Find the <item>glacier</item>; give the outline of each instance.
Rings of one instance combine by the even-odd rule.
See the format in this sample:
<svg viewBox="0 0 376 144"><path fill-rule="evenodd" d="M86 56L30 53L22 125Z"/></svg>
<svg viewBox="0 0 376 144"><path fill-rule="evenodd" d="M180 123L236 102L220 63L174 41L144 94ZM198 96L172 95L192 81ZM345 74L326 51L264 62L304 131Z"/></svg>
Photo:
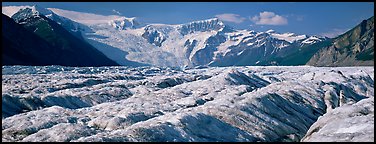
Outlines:
<svg viewBox="0 0 376 144"><path fill-rule="evenodd" d="M31 14L38 14L43 15L55 21L78 37L88 42L109 58L124 66L141 66L148 65L166 67L166 66L175 67L216 66L249 65L275 65L272 60L276 58L287 56L316 43L327 40L329 38L318 36L312 36L297 34L289 32L285 33L279 33L273 30L269 30L265 32L258 32L251 30L237 30L225 24L217 18L211 18L179 24L167 24L143 23L136 17L127 17L119 15L101 15L90 13L72 11L55 8L42 8L38 6L4 6L2 9L3 13L10 17L15 14L18 10L25 8L33 9Z"/></svg>
<svg viewBox="0 0 376 144"><path fill-rule="evenodd" d="M313 124L310 129L302 140L304 142L359 142L374 142L374 97L364 99L352 105L345 105L327 113L320 117L319 117L318 121Z"/></svg>
<svg viewBox="0 0 376 144"><path fill-rule="evenodd" d="M81 142L142 142L146 141L163 142L239 142L243 141L252 142L316 141L374 141L373 99L374 95L374 67L323 67L301 66L252 66L188 68L143 66L145 67L128 67L124 66L110 67L75 67L53 66L2 66L2 141L21 141L25 142L38 141L52 142L56 141Z"/></svg>

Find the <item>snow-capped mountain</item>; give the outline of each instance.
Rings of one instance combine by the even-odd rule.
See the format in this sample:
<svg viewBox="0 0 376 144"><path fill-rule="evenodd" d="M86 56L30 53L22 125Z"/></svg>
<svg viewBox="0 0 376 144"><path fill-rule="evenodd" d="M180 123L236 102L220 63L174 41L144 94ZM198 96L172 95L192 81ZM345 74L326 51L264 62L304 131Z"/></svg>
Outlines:
<svg viewBox="0 0 376 144"><path fill-rule="evenodd" d="M141 63L159 66L188 66L190 67L202 65L218 66L237 65L255 65L263 63L270 64L269 60L278 57L283 57L292 53L306 46L325 40L326 38L316 36L300 35L292 33L280 33L270 30L263 32L258 32L251 30L236 30L226 25L218 19L214 18L186 23L173 25L165 24L140 24L136 17L130 18L124 16L114 15L107 16L80 12L71 11L54 8L48 8L43 10L35 9L42 14L50 15L49 18L56 21L68 30L81 36L88 42L111 59L124 66L129 60ZM10 15L15 11L16 7L3 7L3 13Z"/></svg>
<svg viewBox="0 0 376 144"><path fill-rule="evenodd" d="M306 44L313 44L324 40L328 38L323 37L325 38L316 36L312 36L310 37L309 37L305 39L301 42L303 45Z"/></svg>
<svg viewBox="0 0 376 144"><path fill-rule="evenodd" d="M108 22L109 24L110 25L119 30L124 30L128 28L137 28L141 25L140 24L136 19L135 17L130 18L122 17L121 18L112 20Z"/></svg>
<svg viewBox="0 0 376 144"><path fill-rule="evenodd" d="M22 20L23 19L27 19L31 17L39 17L41 15L48 16L52 15L52 12L48 10L35 5L36 6L24 7L22 8L14 14L11 16L16 18L14 20L17 22Z"/></svg>
<svg viewBox="0 0 376 144"><path fill-rule="evenodd" d="M4 15L2 16L3 24L4 24L3 29L2 39L7 43L3 45L3 60L10 60L3 63L5 65L15 65L19 64L34 65L53 65L76 66L97 66L120 65L108 58L106 56L84 40L78 38L56 21L52 20L51 18L59 18L59 16L53 15L52 11L34 6L29 7L23 7L10 18ZM51 17L47 18L47 16Z"/></svg>
<svg viewBox="0 0 376 144"><path fill-rule="evenodd" d="M303 40L301 39L305 39L308 37L305 35L298 35L293 33L289 33L291 32L281 34L277 33L273 30L269 30L264 33L267 33L272 37L277 39L286 41L290 43L292 43L296 41Z"/></svg>
<svg viewBox="0 0 376 144"><path fill-rule="evenodd" d="M8 15L6 16L11 17L20 10L28 8L30 9L30 12L25 13L28 15L18 16L20 18L26 18L32 16L40 17L39 16L39 15L43 15L48 18L63 26L63 27L69 31L74 33L75 35L79 37L81 36L81 32L92 32L90 28L83 24L76 22L72 20L56 14L56 13L51 11L51 10L41 7L37 5L32 5L34 6L12 6L2 7L3 14Z"/></svg>
<svg viewBox="0 0 376 144"><path fill-rule="evenodd" d="M196 32L203 32L212 30L215 31L220 31L225 27L224 23L217 18L213 18L211 19L210 19L198 21L191 22L186 24L178 25L178 29L179 29L181 34L184 35L190 34Z"/></svg>

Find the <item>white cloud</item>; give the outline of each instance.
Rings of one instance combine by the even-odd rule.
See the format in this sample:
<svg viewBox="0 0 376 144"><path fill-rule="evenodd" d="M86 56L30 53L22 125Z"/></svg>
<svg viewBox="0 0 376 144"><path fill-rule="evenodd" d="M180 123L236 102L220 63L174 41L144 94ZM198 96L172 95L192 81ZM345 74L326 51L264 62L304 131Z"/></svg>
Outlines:
<svg viewBox="0 0 376 144"><path fill-rule="evenodd" d="M245 19L246 21L246 18L239 16L241 15L235 14L226 13L224 14L215 15L217 18L223 21L226 21L236 23L242 23Z"/></svg>
<svg viewBox="0 0 376 144"><path fill-rule="evenodd" d="M288 20L285 18L279 15L277 15L273 12L269 12L265 11L259 14L259 16L255 16L249 19L252 21L257 25L284 25L288 24Z"/></svg>
<svg viewBox="0 0 376 144"><path fill-rule="evenodd" d="M334 28L336 29L332 29L332 30L328 32L322 33L319 35L325 36L330 38L334 38L348 31L350 29L340 29Z"/></svg>
<svg viewBox="0 0 376 144"><path fill-rule="evenodd" d="M122 14L118 11L114 9L111 11L119 15L120 15Z"/></svg>

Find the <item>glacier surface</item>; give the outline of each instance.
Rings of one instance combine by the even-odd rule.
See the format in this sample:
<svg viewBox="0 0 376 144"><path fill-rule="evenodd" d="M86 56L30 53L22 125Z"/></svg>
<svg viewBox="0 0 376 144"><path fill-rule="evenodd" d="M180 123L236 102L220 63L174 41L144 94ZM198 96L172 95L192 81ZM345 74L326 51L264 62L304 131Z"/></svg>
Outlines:
<svg viewBox="0 0 376 144"><path fill-rule="evenodd" d="M300 66L255 66L233 67L212 67L192 69L185 69L166 67L76 67L48 66L2 66L2 141L49 141L91 142L104 141L155 141L159 142L174 141L180 142L191 141L199 142L214 141L228 142L253 141L374 141L373 112L374 82L374 67L322 67Z"/></svg>

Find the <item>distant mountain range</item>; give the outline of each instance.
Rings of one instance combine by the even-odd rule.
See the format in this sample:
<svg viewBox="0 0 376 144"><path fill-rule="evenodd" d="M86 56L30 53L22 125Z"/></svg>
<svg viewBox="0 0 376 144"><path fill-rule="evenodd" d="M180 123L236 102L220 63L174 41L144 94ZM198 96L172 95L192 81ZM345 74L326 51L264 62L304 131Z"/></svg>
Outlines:
<svg viewBox="0 0 376 144"><path fill-rule="evenodd" d="M215 18L176 25L160 24L143 24L137 21L137 18L131 18L115 15L106 16L65 10L53 8L43 8L36 6L8 6L2 8L3 13L10 17L20 26L24 27L30 34L23 35L5 36L4 29L8 31L20 31L19 29L15 30L17 26L4 28L4 15L3 18L3 40L9 41L3 45L3 49L10 51L20 49L27 49L34 52L24 53L23 60L40 58L40 62L48 62L53 64L74 66L125 65L137 66L146 65L184 67L211 66L256 65L298 65L335 66L373 65L373 53L374 49L373 42L373 17L363 22L348 32L334 39L318 36L301 35L293 33L280 33L270 30L263 32L258 32L251 30L237 30L227 25ZM16 64L8 61L16 61L20 59L17 52L3 53L3 65L11 65ZM23 39L38 39L22 46ZM39 62L27 61L30 63L18 63L25 65ZM47 59L48 55L56 59ZM37 36L40 38L29 38ZM41 47L33 48L40 45Z"/></svg>

